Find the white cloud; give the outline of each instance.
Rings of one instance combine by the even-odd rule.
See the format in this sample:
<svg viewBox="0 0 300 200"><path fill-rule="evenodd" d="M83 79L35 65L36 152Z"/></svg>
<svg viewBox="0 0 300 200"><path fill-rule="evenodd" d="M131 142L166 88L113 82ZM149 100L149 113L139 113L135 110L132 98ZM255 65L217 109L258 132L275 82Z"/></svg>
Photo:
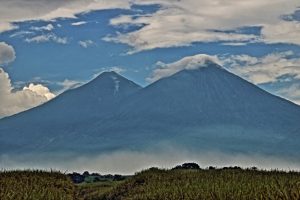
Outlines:
<svg viewBox="0 0 300 200"><path fill-rule="evenodd" d="M162 5L162 8L154 14L137 17L125 16L120 16L110 21L111 25L116 26L128 25L129 24L134 25L147 24L143 28L127 33L115 36L108 36L102 39L106 41L129 44L133 49L131 53L139 51L165 47L183 46L192 44L194 42L208 42L217 41L236 42L240 43L258 41L265 39L269 42L275 42L272 38L272 32L268 31L271 25L282 22L281 15L294 12L300 4L300 3L294 0L288 0L284 1L280 0L246 0L242 1L230 0L225 1L221 0L203 0L199 1L191 0L183 0L179 1L169 0L136 0L135 3L144 4L151 4L156 3ZM219 30L224 31L238 28L246 26L265 26L263 38L249 34L245 34L238 32L234 33L216 32L210 30ZM285 39L300 33L298 28L295 30L285 35L280 33L276 38L285 42ZM296 27L294 24L287 28L291 29ZM299 39L289 39L291 43Z"/></svg>
<svg viewBox="0 0 300 200"><path fill-rule="evenodd" d="M11 62L15 60L16 56L15 53L16 55L14 48L10 45L8 45L8 44L4 42L0 42L0 65L2 64L6 64Z"/></svg>
<svg viewBox="0 0 300 200"><path fill-rule="evenodd" d="M122 67L116 66L112 66L114 67L104 67L99 70L95 70L96 72L97 73L92 76L95 77L96 77L100 74L104 72L115 71L113 72L119 73L126 72L126 69Z"/></svg>
<svg viewBox="0 0 300 200"><path fill-rule="evenodd" d="M300 23L297 21L281 21L275 24L269 24L265 25L262 29L262 33L263 41L267 43L284 43L295 44L300 45L300 36L299 38L300 32Z"/></svg>
<svg viewBox="0 0 300 200"><path fill-rule="evenodd" d="M72 26L78 26L83 25L88 23L85 21L80 21L78 22L71 23Z"/></svg>
<svg viewBox="0 0 300 200"><path fill-rule="evenodd" d="M24 91L28 90L34 92L39 95L41 96L45 96L47 100L50 100L54 98L55 96L54 94L50 92L50 90L46 87L40 84L36 84L36 85L32 83L30 83L28 87L26 85L23 89L23 91Z"/></svg>
<svg viewBox="0 0 300 200"><path fill-rule="evenodd" d="M192 44L194 42L202 42L221 41L241 43L260 40L270 43L276 42L285 42L299 44L299 25L295 22L282 21L281 15L293 13L300 4L298 1L294 0L246 0L242 1L230 0L201 0L200 2L195 0L183 0L179 1L169 0L89 0L84 1L78 0L68 1L52 0L54 1L40 0L25 1L21 0L6 1L2 0L0 3L0 32L17 28L11 23L29 20L51 20L59 17L76 18L76 14L93 10L109 9L114 8L124 8L128 9L133 4L160 4L161 8L158 12L133 18L133 17L124 15L111 20L111 24L115 26L126 25L130 24L135 25L147 24L145 27L127 34L120 34L115 37L107 36L103 40L124 43L133 47L132 53L139 51L163 47L183 46ZM210 30L228 30L246 26L263 26L261 38L251 34L233 33L215 32ZM85 22L76 22L71 25L80 25Z"/></svg>
<svg viewBox="0 0 300 200"><path fill-rule="evenodd" d="M28 31L20 31L16 32L10 35L10 38L19 37L25 37L23 36L34 34L34 32Z"/></svg>
<svg viewBox="0 0 300 200"><path fill-rule="evenodd" d="M87 47L94 45L94 42L91 40L86 40L82 41L79 41L78 43L81 47L85 48L89 48Z"/></svg>
<svg viewBox="0 0 300 200"><path fill-rule="evenodd" d="M126 15L122 15L116 18L111 19L110 21L110 25L117 26L123 26L125 24L133 24L134 22L133 18L131 17L133 16ZM142 17L142 15L139 16ZM151 16L149 15L148 15L149 17Z"/></svg>
<svg viewBox="0 0 300 200"><path fill-rule="evenodd" d="M121 73L126 71L124 68L115 66L108 69L111 71L113 71L117 73Z"/></svg>
<svg viewBox="0 0 300 200"><path fill-rule="evenodd" d="M300 85L299 83L295 83L290 86L279 89L276 93L283 97L288 99L299 105L300 105Z"/></svg>
<svg viewBox="0 0 300 200"><path fill-rule="evenodd" d="M102 73L105 72L109 72L113 71L120 74L121 73L128 71L124 68L119 66L114 66L112 67L103 67L100 69L98 69L94 70L95 74L94 72L94 76L93 74L91 81L92 80L97 77Z"/></svg>
<svg viewBox="0 0 300 200"><path fill-rule="evenodd" d="M18 113L34 107L39 105L55 97L55 95L50 92L49 89L42 85L38 84L36 85L31 83L28 87L25 87L21 90L17 90L12 86L11 81L8 74L0 67L0 118Z"/></svg>
<svg viewBox="0 0 300 200"><path fill-rule="evenodd" d="M228 66L232 71L253 83L258 84L277 82L281 77L286 76L291 76L295 79L300 79L300 58L294 56L293 51L288 51L286 52L273 53L262 57L254 57L247 55L233 55L226 57L221 56L220 58L223 64Z"/></svg>
<svg viewBox="0 0 300 200"><path fill-rule="evenodd" d="M6 31L8 31L13 30L18 28L19 27L10 23L0 21L0 33Z"/></svg>
<svg viewBox="0 0 300 200"><path fill-rule="evenodd" d="M170 76L182 70L187 69L187 70L200 68L201 67L206 67L207 61L213 62L218 64L220 62L217 56L212 56L204 54L199 54L197 55L185 57L177 61L172 63L166 64L162 62L157 62L157 67L153 72L151 76L147 78L147 81L152 82L156 81L162 78Z"/></svg>
<svg viewBox="0 0 300 200"><path fill-rule="evenodd" d="M29 20L49 20L54 19L59 17L70 18L75 18L75 14L88 11L105 9L118 8L129 8L130 6L129 0L111 0L107 1L103 0L84 0L86 1L78 0L67 1L57 0L32 0L28 1L20 0L9 0L11 1L4 0L0 0L0 32L1 32L13 29L15 27L10 23L15 22L19 22Z"/></svg>
<svg viewBox="0 0 300 200"><path fill-rule="evenodd" d="M297 0L246 0L242 1L232 0L201 0L200 2L195 0L183 0L179 1L169 0L89 0L83 1L79 0L67 1L54 0L50 1L46 0L33 0L29 1L17 0L8 1L0 0L0 32L17 28L11 23L29 20L51 20L60 17L76 18L76 14L93 10L109 9L114 8L124 8L128 9L133 4L160 4L161 8L158 12L133 18L133 17L124 15L111 20L111 24L115 26L126 25L131 24L135 25L148 24L142 29L125 34L120 34L115 37L109 36L105 37L104 40L129 44L133 48L132 53L138 51L146 50L163 47L183 46L198 42L225 41L230 43L235 42L237 43L260 40L270 43L276 42L285 42L299 44L299 26L297 22L282 21L281 15L293 13L300 4ZM247 26L263 26L261 38L250 34L215 32L210 30L228 30ZM85 22L76 22L71 25L80 25Z"/></svg>
<svg viewBox="0 0 300 200"><path fill-rule="evenodd" d="M49 25L38 27L33 27L29 28L32 30L39 31L52 31L54 28L55 27L51 24L47 24Z"/></svg>
<svg viewBox="0 0 300 200"><path fill-rule="evenodd" d="M237 42L224 42L226 43L222 43L222 45L229 46L243 46L247 45L247 43Z"/></svg>
<svg viewBox="0 0 300 200"><path fill-rule="evenodd" d="M38 43L47 42L51 42L49 41L55 42L59 44L66 44L68 43L68 39L65 37L59 37L56 35L52 33L48 33L50 34L46 34L37 36L30 38L26 38L25 41L29 43L33 42Z"/></svg>
<svg viewBox="0 0 300 200"><path fill-rule="evenodd" d="M57 82L57 85L64 87L59 91L56 93L60 94L67 90L76 88L86 83L85 81L72 80L66 79L65 80L61 82Z"/></svg>

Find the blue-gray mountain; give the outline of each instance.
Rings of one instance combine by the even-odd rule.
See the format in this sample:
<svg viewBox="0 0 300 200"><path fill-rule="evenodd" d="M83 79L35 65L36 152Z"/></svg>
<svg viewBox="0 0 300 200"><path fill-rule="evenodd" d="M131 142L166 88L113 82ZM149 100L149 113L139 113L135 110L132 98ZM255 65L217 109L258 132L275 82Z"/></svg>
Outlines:
<svg viewBox="0 0 300 200"><path fill-rule="evenodd" d="M231 73L214 63L207 62L206 65L192 70L183 70L171 76L162 79L144 88L113 72L105 72L89 83L81 87L69 91L59 96L55 99L38 107L11 117L0 120L0 153L41 152L55 152L96 153L124 149L146 150L161 145L170 145L195 151L206 150L214 150L227 152L257 154L268 154L282 156L295 156L300 154L300 106L273 95Z"/></svg>

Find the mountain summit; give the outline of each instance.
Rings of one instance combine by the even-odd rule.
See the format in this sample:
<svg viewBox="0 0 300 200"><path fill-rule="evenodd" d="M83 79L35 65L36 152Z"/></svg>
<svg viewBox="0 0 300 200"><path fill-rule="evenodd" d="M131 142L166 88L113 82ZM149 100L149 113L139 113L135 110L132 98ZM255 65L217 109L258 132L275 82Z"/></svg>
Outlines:
<svg viewBox="0 0 300 200"><path fill-rule="evenodd" d="M9 151L13 149L13 151L19 150L22 151L26 149L41 149L50 142L51 143L58 138L67 142L71 132L77 132L78 126L84 128L85 124L97 121L111 112L118 104L122 99L127 97L141 89L141 87L133 82L121 76L115 72L104 72L88 83L78 88L69 90L60 95L56 98L42 105L14 116L8 117L0 120L0 144L2 144L0 148L1 152Z"/></svg>
<svg viewBox="0 0 300 200"><path fill-rule="evenodd" d="M254 85L231 73L213 62L205 62L205 66L184 69L168 77L163 78L146 87L142 88L119 75L112 72L102 74L93 81L79 88L69 91L50 102L31 110L0 121L0 139L2 146L1 152L17 149L24 151L44 151L99 152L123 149L141 149L154 148L159 144L168 144L181 147L195 151L206 150L213 150L237 153L269 154L284 156L293 156L300 153L299 143L300 139L300 107L286 100L270 94Z"/></svg>

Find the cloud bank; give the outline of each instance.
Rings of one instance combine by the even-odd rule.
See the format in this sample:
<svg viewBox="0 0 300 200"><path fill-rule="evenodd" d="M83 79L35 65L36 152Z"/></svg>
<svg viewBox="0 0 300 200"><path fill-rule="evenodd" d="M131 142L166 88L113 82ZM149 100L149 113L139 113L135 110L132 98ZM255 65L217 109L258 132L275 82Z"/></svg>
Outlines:
<svg viewBox="0 0 300 200"><path fill-rule="evenodd" d="M162 8L155 13L137 16L123 15L113 19L109 22L113 26L127 26L132 25L136 26L145 25L141 29L126 33L119 33L115 36L108 36L102 39L107 41L127 44L133 48L131 53L159 48L182 46L190 45L195 42L207 42L224 41L234 43L264 42L269 43L276 43L280 42L287 43L300 44L299 38L300 30L298 21L286 21L282 19L283 15L291 14L296 10L300 3L294 0L263 0L248 0L244 1L228 0L227 1L217 0L213 1L209 0L203 0L199 1L193 0L183 0L179 1L167 0L137 0L133 3L142 4L159 4ZM246 27L254 27L252 26L262 27L262 35L256 35L242 32L239 28Z"/></svg>
<svg viewBox="0 0 300 200"><path fill-rule="evenodd" d="M4 0L0 0L0 32L10 30L15 28L15 25L11 24L14 22L20 22L30 20L51 20L57 18L75 18L76 14L93 10L109 9L116 8L129 8L130 6L129 1L125 0L87 0L83 1L79 0L66 1L58 0L50 0L52 1L44 0L32 0L28 1L20 0L12 0L8 1Z"/></svg>
<svg viewBox="0 0 300 200"><path fill-rule="evenodd" d="M262 169L300 170L300 164L299 160L290 160L286 158L280 158L272 156L258 155L232 154L227 154L219 152L190 152L183 149L170 148L162 149L144 152L138 151L117 151L109 153L104 153L97 155L79 155L67 154L53 155L41 154L16 156L0 155L0 168L5 169L53 169L60 170L64 172L82 172L87 170L91 172L98 172L102 174L133 174L138 171L152 167L171 168L186 162L195 162L199 163L200 167L205 168L209 166L218 166L216 167L232 166L251 167L255 166Z"/></svg>
<svg viewBox="0 0 300 200"><path fill-rule="evenodd" d="M29 86L25 87L21 90L17 90L12 86L11 81L8 74L0 67L0 118L6 117L26 110L39 105L55 97L55 95L50 92L48 88L40 84L29 84Z"/></svg>
<svg viewBox="0 0 300 200"><path fill-rule="evenodd" d="M247 0L243 1L229 0L225 1L219 0L212 1L208 0L183 0L179 1L169 0L92 0L81 1L79 0L69 1L63 1L55 0L51 1L43 0L33 0L29 1L17 0L8 1L0 0L0 32L10 30L17 27L12 22L20 22L30 20L52 20L58 18L75 18L76 14L96 10L119 8L128 9L134 4L141 5L150 5L157 4L162 7L155 13L136 16L124 15L111 19L110 24L113 26L145 25L141 29L130 32L105 37L103 40L127 44L133 47L133 52L157 48L183 46L190 45L195 42L202 42L225 41L229 44L254 42L261 41L268 43L290 43L299 45L300 41L298 36L300 31L299 22L290 17L286 21L283 16L292 15L300 5L299 1L291 0ZM240 27L250 27L255 26L262 27L261 35L248 34L239 30ZM72 25L81 25L85 22L77 22ZM45 30L51 28L49 25Z"/></svg>
<svg viewBox="0 0 300 200"><path fill-rule="evenodd" d="M31 83L27 86L20 90L16 90L12 85L9 75L5 72L3 68L0 67L0 118L12 115L26 110L39 105L55 97L55 95L46 87L40 84L35 84ZM15 51L13 47L4 42L0 42L0 64L7 64L14 61L16 57Z"/></svg>

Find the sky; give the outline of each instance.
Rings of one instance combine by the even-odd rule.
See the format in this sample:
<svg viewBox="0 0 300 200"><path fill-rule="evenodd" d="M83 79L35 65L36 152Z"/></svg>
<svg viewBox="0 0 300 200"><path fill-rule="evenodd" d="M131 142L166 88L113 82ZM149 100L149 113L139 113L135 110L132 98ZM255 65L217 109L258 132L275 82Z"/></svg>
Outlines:
<svg viewBox="0 0 300 200"><path fill-rule="evenodd" d="M144 0L75 0L71 1L63 0L0 0L0 118L20 112L46 102L67 90L83 84L91 80L104 71L115 71L143 86L147 85L171 73L203 61L203 58L210 58L228 70L272 93L300 105L300 2L296 0Z"/></svg>

